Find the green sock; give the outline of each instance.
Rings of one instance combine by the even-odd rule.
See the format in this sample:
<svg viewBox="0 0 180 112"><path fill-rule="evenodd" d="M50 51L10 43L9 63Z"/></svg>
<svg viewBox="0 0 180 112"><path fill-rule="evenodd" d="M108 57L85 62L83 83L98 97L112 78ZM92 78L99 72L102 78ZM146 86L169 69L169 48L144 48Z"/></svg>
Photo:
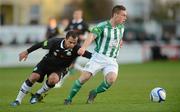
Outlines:
<svg viewBox="0 0 180 112"><path fill-rule="evenodd" d="M82 85L79 80L76 80L73 85L69 95L67 99L69 100L73 100L72 99L77 93L80 89Z"/></svg>
<svg viewBox="0 0 180 112"><path fill-rule="evenodd" d="M75 69L73 68L71 68L69 69L70 75L74 75L75 73Z"/></svg>
<svg viewBox="0 0 180 112"><path fill-rule="evenodd" d="M95 89L94 90L94 91L96 94L104 92L109 88L110 88L111 84L110 84L105 80Z"/></svg>

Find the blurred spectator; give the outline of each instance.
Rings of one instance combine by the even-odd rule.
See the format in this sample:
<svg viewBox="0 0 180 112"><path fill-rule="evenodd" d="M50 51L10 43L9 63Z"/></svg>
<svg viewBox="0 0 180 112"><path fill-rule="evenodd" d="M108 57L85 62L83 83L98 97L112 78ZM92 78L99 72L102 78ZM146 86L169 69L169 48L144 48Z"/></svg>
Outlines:
<svg viewBox="0 0 180 112"><path fill-rule="evenodd" d="M46 34L46 39L49 39L58 35L59 35L59 30L57 24L57 22L55 18L50 18L49 20L47 29Z"/></svg>
<svg viewBox="0 0 180 112"><path fill-rule="evenodd" d="M13 36L13 40L10 42L10 45L17 45L18 43L17 44L17 40L16 36L14 38Z"/></svg>
<svg viewBox="0 0 180 112"><path fill-rule="evenodd" d="M167 43L170 43L170 33L168 32L164 32L162 36L162 40Z"/></svg>
<svg viewBox="0 0 180 112"><path fill-rule="evenodd" d="M138 32L137 39L139 42L144 42L147 38L146 39L147 36L145 32Z"/></svg>
<svg viewBox="0 0 180 112"><path fill-rule="evenodd" d="M28 36L25 41L25 44L32 44L32 42L29 36Z"/></svg>
<svg viewBox="0 0 180 112"><path fill-rule="evenodd" d="M84 32L89 32L89 28L87 23L83 20L83 11L80 9L78 9L74 11L73 14L73 18L71 22L69 24L65 30L66 31L73 30L77 32L79 36L79 41L77 42L81 43L84 39L85 40L84 34L86 33Z"/></svg>
<svg viewBox="0 0 180 112"><path fill-rule="evenodd" d="M133 42L131 41L135 40L136 37L134 32L130 31L125 31L125 36L124 41L129 42Z"/></svg>
<svg viewBox="0 0 180 112"><path fill-rule="evenodd" d="M65 36L65 32L64 32L67 27L69 24L69 20L67 18L63 18L60 22L59 30L60 34L61 35Z"/></svg>
<svg viewBox="0 0 180 112"><path fill-rule="evenodd" d="M177 40L179 40L180 42L180 36L177 36Z"/></svg>
<svg viewBox="0 0 180 112"><path fill-rule="evenodd" d="M152 60L166 60L167 58L167 56L166 55L162 55L161 51L161 47L159 42L158 44L157 40L154 45L154 46L151 47L152 56L151 57Z"/></svg>
<svg viewBox="0 0 180 112"><path fill-rule="evenodd" d="M0 46L4 45L3 44L3 43L0 39Z"/></svg>

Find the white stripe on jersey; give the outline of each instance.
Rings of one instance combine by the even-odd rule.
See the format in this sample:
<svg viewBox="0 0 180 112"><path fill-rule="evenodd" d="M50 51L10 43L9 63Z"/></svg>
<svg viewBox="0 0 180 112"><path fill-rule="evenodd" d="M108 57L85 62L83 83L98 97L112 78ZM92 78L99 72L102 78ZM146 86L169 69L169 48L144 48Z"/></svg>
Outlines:
<svg viewBox="0 0 180 112"><path fill-rule="evenodd" d="M109 46L106 53L107 57L108 55L109 57L112 50L113 46L112 45L113 42L115 37L114 32L114 28L112 29L110 29L110 39Z"/></svg>
<svg viewBox="0 0 180 112"><path fill-rule="evenodd" d="M120 37L121 39L120 30L121 29L117 29L117 34L118 44L120 44L120 39L121 41ZM116 55L116 51L117 53L118 48L116 48L113 54L113 57L117 56Z"/></svg>

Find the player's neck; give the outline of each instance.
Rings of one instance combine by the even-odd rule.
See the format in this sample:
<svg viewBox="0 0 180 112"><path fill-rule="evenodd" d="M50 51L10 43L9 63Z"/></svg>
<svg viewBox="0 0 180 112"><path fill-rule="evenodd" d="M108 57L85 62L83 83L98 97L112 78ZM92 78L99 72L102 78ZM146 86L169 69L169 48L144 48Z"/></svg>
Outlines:
<svg viewBox="0 0 180 112"><path fill-rule="evenodd" d="M117 25L114 20L114 19L111 18L110 21L111 26L114 27Z"/></svg>
<svg viewBox="0 0 180 112"><path fill-rule="evenodd" d="M62 42L62 48L67 49L67 45L65 43L65 38Z"/></svg>

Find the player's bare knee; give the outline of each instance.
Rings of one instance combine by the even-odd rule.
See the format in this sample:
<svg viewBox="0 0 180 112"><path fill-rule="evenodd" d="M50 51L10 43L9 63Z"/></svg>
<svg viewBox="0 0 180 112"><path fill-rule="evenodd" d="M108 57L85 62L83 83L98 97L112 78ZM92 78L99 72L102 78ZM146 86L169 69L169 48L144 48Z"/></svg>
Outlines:
<svg viewBox="0 0 180 112"><path fill-rule="evenodd" d="M113 84L116 80L114 78L110 77L106 79L109 84Z"/></svg>
<svg viewBox="0 0 180 112"><path fill-rule="evenodd" d="M81 83L84 83L88 81L92 75L91 73L87 72L83 72L80 77L79 80Z"/></svg>
<svg viewBox="0 0 180 112"><path fill-rule="evenodd" d="M53 84L53 85L57 83L58 83L59 79L59 76L55 74L53 74L49 76L48 81L49 84Z"/></svg>
<svg viewBox="0 0 180 112"><path fill-rule="evenodd" d="M40 74L34 73L32 73L29 78L28 78L31 83L34 83L40 79Z"/></svg>
<svg viewBox="0 0 180 112"><path fill-rule="evenodd" d="M115 73L111 72L107 74L106 79L109 84L113 84L116 80L117 79L117 75Z"/></svg>
<svg viewBox="0 0 180 112"><path fill-rule="evenodd" d="M53 85L54 85L59 82L55 80L49 80L48 78L48 84Z"/></svg>

